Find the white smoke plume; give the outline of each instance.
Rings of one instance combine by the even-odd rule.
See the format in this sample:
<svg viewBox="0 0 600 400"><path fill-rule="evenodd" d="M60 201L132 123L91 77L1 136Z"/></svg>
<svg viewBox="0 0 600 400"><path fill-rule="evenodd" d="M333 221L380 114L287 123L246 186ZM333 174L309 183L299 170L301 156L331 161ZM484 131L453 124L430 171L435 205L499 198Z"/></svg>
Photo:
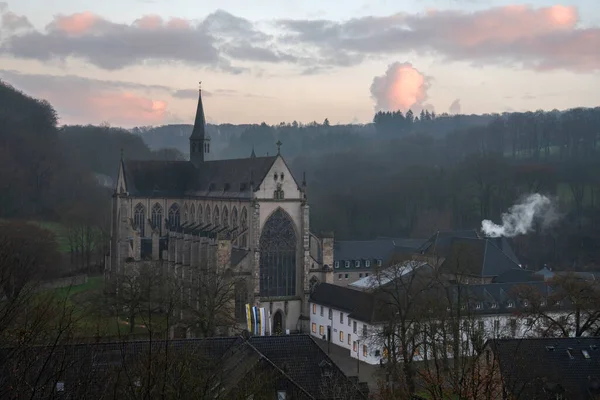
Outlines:
<svg viewBox="0 0 600 400"><path fill-rule="evenodd" d="M502 213L502 224L498 225L489 220L483 220L481 229L484 234L489 237L513 237L526 234L534 230L538 222L543 229L547 228L557 221L559 217L554 202L546 196L536 193L528 196L520 203L512 206L507 213Z"/></svg>

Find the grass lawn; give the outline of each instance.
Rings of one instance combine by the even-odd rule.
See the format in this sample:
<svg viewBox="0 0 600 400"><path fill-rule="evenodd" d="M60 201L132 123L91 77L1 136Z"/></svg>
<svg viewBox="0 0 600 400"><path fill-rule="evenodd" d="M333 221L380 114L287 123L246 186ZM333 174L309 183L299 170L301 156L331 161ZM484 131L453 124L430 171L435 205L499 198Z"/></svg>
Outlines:
<svg viewBox="0 0 600 400"><path fill-rule="evenodd" d="M104 285L104 276L96 276L89 278L87 283L75 286L53 289L47 291L57 299L65 302L65 307L73 307L76 324L81 336L85 337L100 336L118 337L129 333L128 317L123 313L116 314L110 304L110 299L103 293ZM148 315L137 315L133 332L138 338L148 334L147 321ZM155 332L164 330L166 326L166 316L162 314L152 314L152 327Z"/></svg>
<svg viewBox="0 0 600 400"><path fill-rule="evenodd" d="M42 228L47 230L53 233L61 253L69 253L70 249L69 243L67 237L67 233L65 227L59 223L55 222L45 221L29 221L38 225Z"/></svg>

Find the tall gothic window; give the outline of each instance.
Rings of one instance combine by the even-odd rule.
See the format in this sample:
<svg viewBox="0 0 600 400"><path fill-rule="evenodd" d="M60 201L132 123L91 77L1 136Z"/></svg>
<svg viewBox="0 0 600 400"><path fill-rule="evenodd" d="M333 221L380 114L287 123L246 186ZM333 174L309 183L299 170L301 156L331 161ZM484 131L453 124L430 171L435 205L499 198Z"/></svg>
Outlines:
<svg viewBox="0 0 600 400"><path fill-rule="evenodd" d="M134 223L135 227L139 230L140 236L144 237L145 229L145 207L140 203L138 203L135 208L134 211Z"/></svg>
<svg viewBox="0 0 600 400"><path fill-rule="evenodd" d="M245 280L241 280L235 283L235 317L237 322L246 322L246 305L248 302L248 289Z"/></svg>
<svg viewBox="0 0 600 400"><path fill-rule="evenodd" d="M206 208L205 219L206 223L212 223L211 216L211 210L209 205L207 205Z"/></svg>
<svg viewBox="0 0 600 400"><path fill-rule="evenodd" d="M189 214L188 213L188 205L186 204L184 205L183 218L183 222L186 223L189 221L188 218Z"/></svg>
<svg viewBox="0 0 600 400"><path fill-rule="evenodd" d="M244 248L248 247L248 241L247 239L248 235L247 231L248 227L248 219L247 210L245 206L242 210L241 217L241 229L240 227L241 234L240 243L240 247Z"/></svg>
<svg viewBox="0 0 600 400"><path fill-rule="evenodd" d="M215 206L213 216L213 222L215 226L219 226L220 224L220 214L218 206Z"/></svg>
<svg viewBox="0 0 600 400"><path fill-rule="evenodd" d="M234 228L234 230L233 233L232 239L236 241L239 231L238 229L235 229L239 227L238 224L238 212L236 207L234 206L232 210L232 218L231 216L232 228Z"/></svg>
<svg viewBox="0 0 600 400"><path fill-rule="evenodd" d="M200 205L198 207L198 223L201 224L203 223L203 207L204 206Z"/></svg>
<svg viewBox="0 0 600 400"><path fill-rule="evenodd" d="M160 236L162 229L163 213L163 209L161 205L157 203L153 206L151 214L151 220L153 229L157 229Z"/></svg>
<svg viewBox="0 0 600 400"><path fill-rule="evenodd" d="M260 292L261 296L294 296L296 292L295 288L296 282L296 252L297 244L296 235L292 221L289 215L279 207L269 218L266 222L261 233L259 247L260 245Z"/></svg>
<svg viewBox="0 0 600 400"><path fill-rule="evenodd" d="M229 227L229 215L228 208L225 206L224 206L222 214L222 222L224 227Z"/></svg>
<svg viewBox="0 0 600 400"><path fill-rule="evenodd" d="M190 210L190 221L193 225L194 224L196 223L196 219L195 206L196 205L192 204Z"/></svg>
<svg viewBox="0 0 600 400"><path fill-rule="evenodd" d="M177 203L173 203L169 209L168 219L170 228L178 228L180 225L180 208L178 204Z"/></svg>

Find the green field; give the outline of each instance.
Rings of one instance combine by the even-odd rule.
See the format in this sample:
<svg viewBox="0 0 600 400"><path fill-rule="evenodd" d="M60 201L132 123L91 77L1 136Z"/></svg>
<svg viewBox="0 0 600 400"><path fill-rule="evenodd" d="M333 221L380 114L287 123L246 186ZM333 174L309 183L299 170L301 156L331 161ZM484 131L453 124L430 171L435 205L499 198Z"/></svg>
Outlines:
<svg viewBox="0 0 600 400"><path fill-rule="evenodd" d="M60 223L47 221L29 221L38 225L42 228L47 230L53 233L61 253L68 253L70 250L69 242L67 236L66 228L62 225Z"/></svg>
<svg viewBox="0 0 600 400"><path fill-rule="evenodd" d="M46 292L50 294L64 305L66 309L72 309L79 337L107 336L113 338L129 334L128 317L122 312L116 312L111 298L104 294L104 276L96 276L89 278L87 283L70 287L51 289ZM153 333L164 332L167 320L165 314L153 314L149 315L137 315L133 332L137 339L149 334L149 324ZM148 317L152 317L152 325L147 322Z"/></svg>

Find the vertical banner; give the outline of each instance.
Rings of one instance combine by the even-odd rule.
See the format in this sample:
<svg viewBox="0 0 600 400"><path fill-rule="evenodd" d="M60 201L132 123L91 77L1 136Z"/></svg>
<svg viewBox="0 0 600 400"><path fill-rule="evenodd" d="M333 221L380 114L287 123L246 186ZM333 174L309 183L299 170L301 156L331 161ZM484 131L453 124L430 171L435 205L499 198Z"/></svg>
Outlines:
<svg viewBox="0 0 600 400"><path fill-rule="evenodd" d="M260 334L261 336L265 336L266 332L266 322L267 324L266 316L266 312L265 308L260 308L261 326Z"/></svg>
<svg viewBox="0 0 600 400"><path fill-rule="evenodd" d="M246 310L247 324L248 330L251 334L252 331L251 316L251 311L250 304L246 304Z"/></svg>
<svg viewBox="0 0 600 400"><path fill-rule="evenodd" d="M264 323L262 312L262 308L258 308L257 306L258 322L259 322L257 331L257 335L262 336L262 331Z"/></svg>
<svg viewBox="0 0 600 400"><path fill-rule="evenodd" d="M267 309L266 314L267 314L268 328L268 335L272 335L272 327L271 314Z"/></svg>
<svg viewBox="0 0 600 400"><path fill-rule="evenodd" d="M259 324L258 317L259 319L258 310L256 306L252 307L254 319L253 333L255 336L258 332L258 328Z"/></svg>

